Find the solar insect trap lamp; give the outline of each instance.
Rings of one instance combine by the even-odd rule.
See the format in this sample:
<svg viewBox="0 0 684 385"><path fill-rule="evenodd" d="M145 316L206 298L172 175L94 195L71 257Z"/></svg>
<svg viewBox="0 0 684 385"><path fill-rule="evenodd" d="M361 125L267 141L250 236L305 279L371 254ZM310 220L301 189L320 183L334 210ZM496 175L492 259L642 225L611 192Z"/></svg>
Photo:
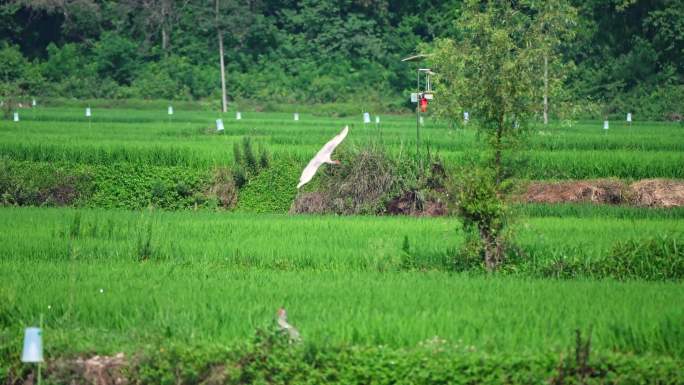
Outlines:
<svg viewBox="0 0 684 385"><path fill-rule="evenodd" d="M429 100L433 100L434 96L434 92L432 89L431 77L435 74L430 68L417 68L416 88L416 92L411 93L411 102L416 104L416 129L417 143L416 141L417 154L419 153L420 143L420 126L422 125L423 119L420 113L426 113L428 108ZM420 54L401 59L405 62L410 61L420 61L432 55Z"/></svg>

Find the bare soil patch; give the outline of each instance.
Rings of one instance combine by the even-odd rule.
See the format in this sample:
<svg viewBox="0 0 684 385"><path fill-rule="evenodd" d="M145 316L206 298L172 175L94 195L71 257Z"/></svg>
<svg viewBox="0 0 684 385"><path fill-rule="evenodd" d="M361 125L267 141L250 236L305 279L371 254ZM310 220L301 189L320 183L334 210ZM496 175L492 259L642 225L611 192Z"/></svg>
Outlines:
<svg viewBox="0 0 684 385"><path fill-rule="evenodd" d="M637 206L646 207L662 207L667 208L684 206L684 181L661 179L648 179L635 182L629 186L629 194L631 203Z"/></svg>
<svg viewBox="0 0 684 385"><path fill-rule="evenodd" d="M113 356L102 356L96 355L90 358L62 359L55 360L49 364L48 369L50 377L59 379L59 382L66 383L85 383L99 385L125 385L129 383L124 372L128 364L123 353L119 353ZM33 381L32 377L29 382Z"/></svg>
<svg viewBox="0 0 684 385"><path fill-rule="evenodd" d="M523 201L527 203L577 203L584 202L597 203L618 204L624 202L626 187L624 183L620 181L611 179L604 180L571 181L553 182L532 182L523 195Z"/></svg>
<svg viewBox="0 0 684 385"><path fill-rule="evenodd" d="M532 182L521 195L519 200L526 203L584 203L607 204L626 204L643 207L666 208L684 206L684 181L663 179L646 179L629 184L615 179L600 179L596 180L549 182Z"/></svg>

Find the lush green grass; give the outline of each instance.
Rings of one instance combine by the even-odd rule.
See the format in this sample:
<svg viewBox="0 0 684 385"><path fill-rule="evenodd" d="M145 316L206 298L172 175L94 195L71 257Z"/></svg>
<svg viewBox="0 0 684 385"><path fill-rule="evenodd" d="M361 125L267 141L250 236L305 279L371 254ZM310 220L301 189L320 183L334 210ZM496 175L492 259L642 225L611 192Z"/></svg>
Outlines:
<svg viewBox="0 0 684 385"><path fill-rule="evenodd" d="M305 161L345 124L353 124L352 131L342 148L353 146L364 146L371 142L380 143L394 156L404 156L415 151L415 118L409 115L383 116L379 129L373 123L367 127L361 123L361 114L340 118L331 118L302 114L300 122L293 122L291 113L243 113L243 120L236 121L231 113L224 117L226 129L224 134L215 134L214 121L220 114L203 111L177 111L170 121L163 109L156 111L98 109L93 111L92 126L88 122L81 109L41 108L23 113L23 120L18 123L7 121L0 122L0 149L4 155L16 160L53 161L57 160L90 163L105 163L125 161L142 162L149 164L201 167L232 163L232 143L246 136L252 136L256 146L264 146L277 155ZM534 128L518 162L521 176L531 178L580 178L603 177L641 178L654 177L684 178L684 131L679 125L658 123L637 123L631 128L618 124L606 133L597 122L584 122L570 127ZM451 129L444 123L427 119L421 133L423 152L429 147L432 154L437 154L451 164L459 164L470 150L481 148L483 144L473 130Z"/></svg>
<svg viewBox="0 0 684 385"><path fill-rule="evenodd" d="M1 208L0 213L0 259L5 260L46 261L67 261L71 258L90 261L135 261L142 257L141 245L149 240L150 250L147 257L153 260L178 263L193 262L214 262L236 267L288 270L400 271L407 257L404 247L404 238L408 241L409 255L427 266L442 267L449 264L463 240L460 222L452 218L291 216L280 215L231 214L216 212L181 212L54 209L42 208ZM605 256L618 241L637 240L665 234L681 234L684 230L679 219L663 219L567 218L550 217L546 218L520 218L517 223L516 242L535 258L545 260L565 255L585 259L595 259Z"/></svg>
<svg viewBox="0 0 684 385"><path fill-rule="evenodd" d="M305 340L313 345L380 344L410 346L436 336L491 352L528 352L566 349L571 346L574 329L593 330L594 348L631 352L683 356L683 285L672 283L630 283L578 281L537 281L499 278L493 279L468 277L443 273L389 273L322 271L292 272L235 269L223 263L202 261L180 263L85 261L77 259L69 262L13 260L0 262L0 275L11 278L0 289L3 329L10 330L18 347L21 327L37 323L39 313L45 316L47 346L54 352L135 350L145 345L171 341L194 343L222 341L226 344L250 337L256 327L270 325L279 305L289 309L290 321L300 329Z"/></svg>
<svg viewBox="0 0 684 385"><path fill-rule="evenodd" d="M330 352L329 348L388 345L392 349L414 349L420 342L438 336L459 348L449 353L465 361L464 350L497 355L496 362L512 363L508 358L541 353L545 358L541 378L547 378L558 352L571 350L574 329L592 330L594 349L652 357L684 357L684 286L683 282L533 279L515 269L555 266L557 262L604 263L615 255L616 245L683 238L682 210L654 210L623 207L568 205L527 205L516 207L515 244L523 251L521 264L506 267L507 274L451 273L465 239L459 221L453 218L298 216L244 213L285 210L296 194L293 185L305 161L344 124L355 123L340 152L370 144L382 145L391 155L415 160L415 119L411 116L382 116L382 126L362 127L361 114L337 118L301 114L302 121L293 123L291 113L244 113L240 122L226 115L226 133L214 133L215 112L178 109L170 121L162 105L158 110L93 109L93 121L88 123L81 108L45 108L22 112L22 122L0 121L0 150L9 183L18 178L27 183L25 193L40 192L41 179L62 178L51 170L85 177L83 184L97 186L88 199L94 206L116 207L118 198L137 207L193 207L191 194L181 205L161 205L165 199L176 200L182 188L203 192L214 167L232 164L233 144L251 135L255 148L268 147L275 164L243 187L237 212L79 209L68 208L0 207L0 363L16 367L13 349L20 345L22 328L36 323L43 313L48 357L87 352L154 352L163 347L183 345L203 355L207 346L239 344L252 337L256 328L273 324L274 310L285 305L292 321L301 331L308 351ZM630 128L614 123L606 134L597 122L583 122L572 127L534 128L524 153L514 160L520 177L534 179L617 177L628 179L656 177L684 178L684 130L673 124L637 123ZM428 119L421 135L430 152L454 166L479 153L484 143L472 130L453 129ZM198 359L206 367L208 357L164 357L157 364ZM658 367L649 357L647 367Z"/></svg>

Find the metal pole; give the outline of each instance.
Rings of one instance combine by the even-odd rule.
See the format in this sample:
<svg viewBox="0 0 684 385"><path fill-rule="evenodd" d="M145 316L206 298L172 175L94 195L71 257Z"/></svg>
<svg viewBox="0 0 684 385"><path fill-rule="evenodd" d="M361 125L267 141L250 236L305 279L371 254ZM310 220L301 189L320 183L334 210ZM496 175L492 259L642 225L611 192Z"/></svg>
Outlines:
<svg viewBox="0 0 684 385"><path fill-rule="evenodd" d="M420 109L419 102L416 108L416 115L417 119L416 122L416 126L417 144L416 142L417 155L419 155L419 150L420 136L419 132L420 124Z"/></svg>
<svg viewBox="0 0 684 385"><path fill-rule="evenodd" d="M419 153L419 148L420 136L419 132L420 124L420 69L418 69L417 72L417 87L416 91L417 91L416 114L416 132L417 138L416 147L417 151L416 153L418 157Z"/></svg>
<svg viewBox="0 0 684 385"><path fill-rule="evenodd" d="M42 381L41 368L42 370L42 362L38 362L37 384L37 385L41 385ZM43 315L44 314L40 313L40 318L39 327L40 333L43 333L44 329L43 328Z"/></svg>

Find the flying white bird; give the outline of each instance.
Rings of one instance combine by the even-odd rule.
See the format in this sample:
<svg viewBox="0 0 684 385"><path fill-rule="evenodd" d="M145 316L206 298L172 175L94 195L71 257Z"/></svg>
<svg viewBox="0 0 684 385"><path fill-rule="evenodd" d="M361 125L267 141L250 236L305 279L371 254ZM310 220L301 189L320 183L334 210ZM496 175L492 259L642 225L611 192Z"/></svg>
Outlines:
<svg viewBox="0 0 684 385"><path fill-rule="evenodd" d="M300 340L300 335L298 331L294 326L290 325L287 321L287 314L284 308L278 308L277 315L278 317L277 322L280 330L288 334L291 342L295 342Z"/></svg>
<svg viewBox="0 0 684 385"><path fill-rule="evenodd" d="M348 126L345 126L341 133L337 135L327 143L323 147L309 163L303 171L301 175L299 184L296 186L299 188L311 180L320 166L324 163L333 164L340 164L339 160L331 160L331 154L334 150L345 138L348 132Z"/></svg>

